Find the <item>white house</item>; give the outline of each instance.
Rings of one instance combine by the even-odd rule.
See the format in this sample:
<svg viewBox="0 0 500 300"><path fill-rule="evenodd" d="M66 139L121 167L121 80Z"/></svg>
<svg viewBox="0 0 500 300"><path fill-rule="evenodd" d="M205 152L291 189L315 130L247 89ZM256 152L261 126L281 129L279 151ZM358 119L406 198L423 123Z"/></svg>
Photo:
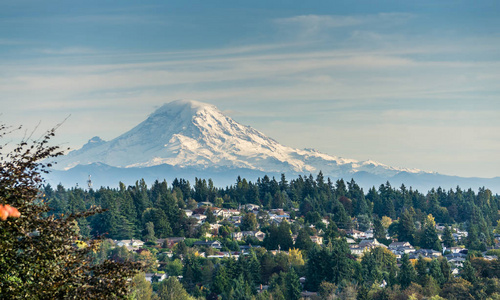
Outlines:
<svg viewBox="0 0 500 300"><path fill-rule="evenodd" d="M145 276L146 280L150 282L150 283L155 282L160 282L166 279L167 279L167 277L165 273L146 273Z"/></svg>

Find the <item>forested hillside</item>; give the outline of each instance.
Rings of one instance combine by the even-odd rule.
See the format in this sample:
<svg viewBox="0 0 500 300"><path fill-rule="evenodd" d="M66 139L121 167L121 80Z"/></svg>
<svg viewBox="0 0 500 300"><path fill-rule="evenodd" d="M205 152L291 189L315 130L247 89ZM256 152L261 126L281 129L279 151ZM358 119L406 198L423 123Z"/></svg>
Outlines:
<svg viewBox="0 0 500 300"><path fill-rule="evenodd" d="M185 215L183 209L196 209L199 202L209 202L218 207L234 209L246 204L256 204L265 209L282 209L303 217L305 223L317 224L323 216L334 222L339 229L350 229L355 225L353 221L369 223L387 217L404 222L411 218L414 224L424 224L427 216L431 213L436 223L451 224L460 224L462 228L475 233L470 243L476 247L493 244L492 230L499 218L500 197L491 193L487 188L480 188L476 194L472 189L462 190L459 186L454 190L445 191L439 188L423 193L404 186L397 188L392 187L389 182L377 188L373 187L366 193L352 180L348 182L341 180L334 182L324 178L321 173L315 178L311 175L297 178L287 181L284 175L278 180L266 176L254 183L238 178L233 186L222 188L215 188L210 179L196 179L194 186L184 179L176 179L170 185L165 182L156 181L149 187L142 179L132 186L120 185L119 189L104 188L85 190L78 188L66 189L60 185L54 188L49 185L44 190L54 214L77 212L98 204L108 212L88 219L79 224L84 235L105 233L112 239L142 238L148 222L155 223L155 232L158 238L173 236L196 237L189 219Z"/></svg>
<svg viewBox="0 0 500 300"><path fill-rule="evenodd" d="M449 299L462 299L497 297L500 292L496 258L491 260L489 255L496 255L495 227L499 218L500 197L485 188L463 190L459 187L453 190L433 189L424 193L404 186L394 188L389 183L363 191L354 180L333 182L320 173L315 179L312 175L290 179L262 177L254 183L238 177L234 185L224 188L215 187L210 179L196 179L193 185L181 178L170 183L156 181L149 187L143 179L130 186L121 185L118 189L103 188L86 190L79 188L66 189L60 185L54 188L48 185L43 190L52 210L50 214L66 214L100 206L107 211L78 221L79 233L85 237L103 235L116 241L105 243L99 256L147 262L147 272L171 276L168 280L152 281L153 295L165 295L166 289L179 283L175 277L180 276L179 293L209 299L269 299L298 299L309 294L304 291L313 291L311 295L320 299L337 296L344 299L405 299L410 296L418 299L442 296ZM116 246L119 240L144 240L144 245L134 250ZM413 252L401 252L394 245L406 243ZM363 240L359 233L372 233L372 240ZM247 234L257 232L266 236L262 239ZM364 241L370 241L368 246L360 248ZM462 260L458 265L455 260L457 256ZM218 246L208 241L219 241ZM356 249L364 249L360 255Z"/></svg>

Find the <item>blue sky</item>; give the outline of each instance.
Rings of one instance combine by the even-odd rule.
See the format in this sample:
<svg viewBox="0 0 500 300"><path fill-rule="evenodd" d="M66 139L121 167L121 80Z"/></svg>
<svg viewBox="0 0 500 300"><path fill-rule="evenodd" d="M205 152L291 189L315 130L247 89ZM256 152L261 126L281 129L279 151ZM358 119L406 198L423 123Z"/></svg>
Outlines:
<svg viewBox="0 0 500 300"><path fill-rule="evenodd" d="M500 176L500 5L494 1L338 1L148 1L146 5L135 1L44 1L3 0L0 4L0 102L2 122L32 128L41 122L40 128L48 128L70 116L58 132L56 143L77 149L94 135L109 140L136 125L161 104L179 99L194 99L214 104L241 123L252 126L283 144L299 148L314 148L329 154L362 160L370 159L394 166L416 168L453 175L488 177Z"/></svg>

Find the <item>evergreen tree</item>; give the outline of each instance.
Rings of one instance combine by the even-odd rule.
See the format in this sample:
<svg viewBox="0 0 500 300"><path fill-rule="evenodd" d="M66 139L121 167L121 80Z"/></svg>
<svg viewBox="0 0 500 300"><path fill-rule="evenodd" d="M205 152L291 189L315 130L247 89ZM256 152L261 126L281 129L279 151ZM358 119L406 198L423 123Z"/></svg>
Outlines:
<svg viewBox="0 0 500 300"><path fill-rule="evenodd" d="M161 209L151 208L144 211L143 216L143 221L145 225L148 222L152 222L154 225L155 233L158 238L163 238L167 237L172 236L172 230L170 224L166 215Z"/></svg>
<svg viewBox="0 0 500 300"><path fill-rule="evenodd" d="M303 228L301 228L296 239L295 244L294 246L299 249L307 251L310 250L313 245L313 242L312 242L310 237L306 230Z"/></svg>
<svg viewBox="0 0 500 300"><path fill-rule="evenodd" d="M278 235L274 238L277 238L278 242L278 244L282 250L287 251L293 247L293 243L292 234L289 223L285 220L283 220L278 227L277 234Z"/></svg>
<svg viewBox="0 0 500 300"><path fill-rule="evenodd" d="M216 272L216 275L212 283L211 290L216 293L220 295L229 293L230 289L230 279L226 271L226 268L222 265L221 265Z"/></svg>
<svg viewBox="0 0 500 300"><path fill-rule="evenodd" d="M398 224L398 241L407 241L411 243L412 245L414 242L414 236L416 231L412 213L410 211L406 210L405 210L401 216L399 221Z"/></svg>
<svg viewBox="0 0 500 300"><path fill-rule="evenodd" d="M286 285L287 299L292 300L299 300L301 297L301 285L299 279L299 277L295 271L292 267L288 273L287 272L286 279Z"/></svg>
<svg viewBox="0 0 500 300"><path fill-rule="evenodd" d="M402 288L405 289L413 282L415 282L417 277L417 274L412 264L409 259L409 256L406 252L402 257L400 270L398 276L398 280Z"/></svg>
<svg viewBox="0 0 500 300"><path fill-rule="evenodd" d="M331 277L331 281L337 284L344 280L349 280L353 277L354 273L354 266L353 268L354 261L350 259L351 255L347 242L344 237L336 242L330 243L327 247L329 251L329 259L328 263L332 278Z"/></svg>
<svg viewBox="0 0 500 300"><path fill-rule="evenodd" d="M469 259L468 259L464 262L463 267L460 273L460 276L464 279L474 284L477 280L477 274L476 270L472 265Z"/></svg>
<svg viewBox="0 0 500 300"><path fill-rule="evenodd" d="M439 259L441 270L442 273L444 278L444 283L448 282L450 280L452 273L451 267L446 258L441 257Z"/></svg>
<svg viewBox="0 0 500 300"><path fill-rule="evenodd" d="M438 260L437 259L433 259L430 264L429 269L429 274L436 280L439 285L443 285L444 284L446 279L445 278L444 274L442 272L441 266Z"/></svg>
<svg viewBox="0 0 500 300"><path fill-rule="evenodd" d="M217 223L217 218L213 213L212 209L211 208L207 208L206 213L205 212L206 217L205 221L210 224L214 224Z"/></svg>
<svg viewBox="0 0 500 300"><path fill-rule="evenodd" d="M230 292L229 295L228 299L243 300L249 300L252 298L252 294L251 289L247 282L244 281L243 275L239 276L233 280L233 287Z"/></svg>
<svg viewBox="0 0 500 300"><path fill-rule="evenodd" d="M374 218L374 238L381 241L386 239L386 233L385 229L382 224L382 223L379 218Z"/></svg>
<svg viewBox="0 0 500 300"><path fill-rule="evenodd" d="M448 247L452 247L456 246L455 239L453 238L452 231L448 225L446 225L444 229L442 237L444 246L450 248Z"/></svg>
<svg viewBox="0 0 500 300"><path fill-rule="evenodd" d="M416 265L416 269L419 280L419 281L422 285L423 281L422 283L423 278L427 275L428 264L425 259L421 256L419 256Z"/></svg>
<svg viewBox="0 0 500 300"><path fill-rule="evenodd" d="M435 227L435 223L434 219L432 215L428 215L425 222L424 227L421 233L420 243L420 247L428 249L433 249L437 251L441 251L442 250L439 238Z"/></svg>

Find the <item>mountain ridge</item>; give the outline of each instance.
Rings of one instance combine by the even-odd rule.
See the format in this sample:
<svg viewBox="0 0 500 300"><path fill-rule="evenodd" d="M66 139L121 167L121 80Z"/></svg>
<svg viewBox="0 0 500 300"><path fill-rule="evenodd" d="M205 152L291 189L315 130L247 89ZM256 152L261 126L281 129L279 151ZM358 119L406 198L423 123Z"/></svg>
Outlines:
<svg viewBox="0 0 500 300"><path fill-rule="evenodd" d="M460 186L474 189L485 186L495 192L500 192L500 178L466 178L413 169L393 167L371 160L360 161L329 155L314 149L298 149L285 146L252 127L240 124L222 113L213 105L191 100L179 100L162 105L152 113L142 122L130 130L109 141L105 141L98 137L93 137L82 147L58 158L53 172L47 175L47 181L52 184L62 183L71 186L77 184L84 187L90 174L95 186L117 186L120 181L130 185L142 177L149 182L166 179L170 181L180 177L190 180L196 178L212 178L215 184L221 186L233 184L238 176L252 180L265 175L278 177L282 174L292 177L301 175L318 174L321 170L324 175L334 180L342 178L348 180L355 179L360 186L366 189L388 182L396 186L403 184L422 190L440 187L448 189Z"/></svg>
<svg viewBox="0 0 500 300"><path fill-rule="evenodd" d="M192 167L201 169L210 167L229 168L245 168L268 172L298 173L322 171L326 174L335 175L365 171L379 175L392 176L402 171L413 173L425 172L417 169L397 168L369 160L360 161L333 156L309 149L297 149L282 145L275 140L249 126L243 125L222 113L213 105L192 100L178 100L163 105L150 114L147 119L123 134L107 142L97 137L93 138L79 150L72 151L58 161L56 168L67 170L79 164L83 165L98 162L121 168L140 167L148 167L164 164L175 166Z"/></svg>

